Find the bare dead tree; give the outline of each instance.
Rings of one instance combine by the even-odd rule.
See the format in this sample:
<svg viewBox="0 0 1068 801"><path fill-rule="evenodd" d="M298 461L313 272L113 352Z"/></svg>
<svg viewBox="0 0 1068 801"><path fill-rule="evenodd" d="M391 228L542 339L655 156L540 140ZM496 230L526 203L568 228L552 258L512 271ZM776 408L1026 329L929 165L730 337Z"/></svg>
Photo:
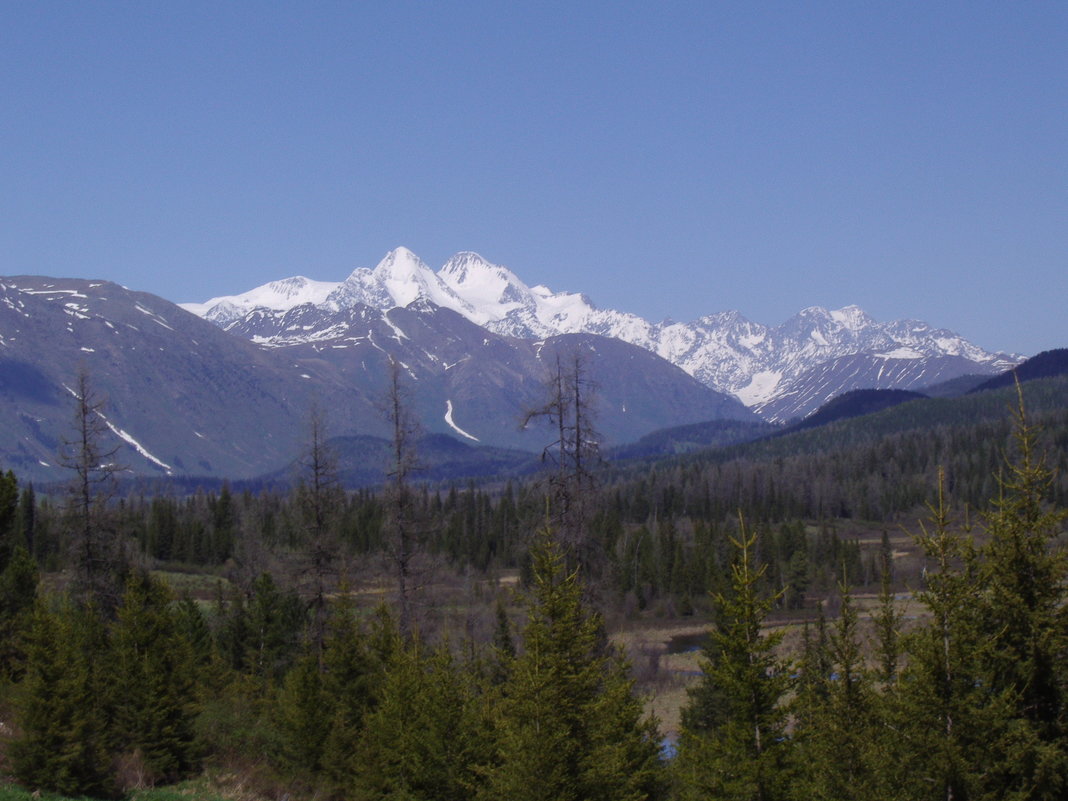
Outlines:
<svg viewBox="0 0 1068 801"><path fill-rule="evenodd" d="M413 634L413 594L417 590L416 567L419 550L419 526L415 513L414 497L410 481L412 476L419 468L416 444L421 429L412 412L409 394L401 379L400 366L396 359L390 356L390 373L384 412L390 425L391 439L390 466L385 493L387 516L387 551L397 584L400 632L408 640Z"/></svg>
<svg viewBox="0 0 1068 801"><path fill-rule="evenodd" d="M594 472L599 456L600 437L595 426L595 406L596 386L590 376L586 362L579 352L564 356L557 354L554 369L546 381L548 399L544 405L526 413L521 424L525 428L537 418L546 419L554 428L556 439L544 448L541 460L554 466L548 477L550 513L550 523L564 545L588 566L593 556L593 547L587 534L596 492L596 478Z"/></svg>
<svg viewBox="0 0 1068 801"><path fill-rule="evenodd" d="M109 503L115 493L115 474L123 468L115 461L120 445L114 438L104 414L106 400L93 388L88 372L82 368L78 374L72 393L75 401L71 435L63 438L58 457L59 465L73 472L65 509L71 541L71 552L74 569L73 593L83 604L93 604L102 614L110 615L118 605L125 564L125 557L119 535L109 510Z"/></svg>
<svg viewBox="0 0 1068 801"><path fill-rule="evenodd" d="M343 500L343 491L339 482L337 457L327 440L325 412L316 404L310 411L307 446L301 461L303 476L296 492L304 529L303 582L312 616L311 627L311 639L322 670L327 626L328 589L331 580L335 578L338 555L338 543L336 527L337 516Z"/></svg>

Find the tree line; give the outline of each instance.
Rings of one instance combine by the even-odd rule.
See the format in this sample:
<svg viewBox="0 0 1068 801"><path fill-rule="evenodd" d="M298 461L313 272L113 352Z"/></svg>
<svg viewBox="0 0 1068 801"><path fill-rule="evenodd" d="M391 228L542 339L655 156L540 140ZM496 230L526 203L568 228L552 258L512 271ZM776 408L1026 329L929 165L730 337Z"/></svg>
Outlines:
<svg viewBox="0 0 1068 801"><path fill-rule="evenodd" d="M92 387L80 385L78 422L65 459L75 477L65 500L38 499L9 472L0 479L0 713L13 724L5 755L16 778L30 787L110 798L134 786L174 781L210 766L235 766L277 791L336 798L728 799L901 799L1060 798L1068 781L1068 631L1065 608L1064 515L1056 504L1056 468L1040 458L1040 431L1020 407L1013 429L1013 457L995 477L980 546L951 515L944 477L920 542L926 562L915 621L905 621L892 584L891 553L882 549L879 607L864 624L846 582L867 571L856 543L838 537L832 522L755 516L695 515L685 502L687 488L650 475L644 497L621 484L597 486L585 448L595 442L590 419L573 414L585 387L578 367L560 375L559 393L545 410L562 436L546 484L433 491L414 483L409 428L397 382L392 483L383 493L341 491L321 424L313 417L301 484L290 493L203 493L186 498L116 498L113 465L96 449ZM659 595L710 608L713 623L701 673L683 712L683 728L670 758L654 721L644 714L625 657L610 643L600 609L631 598L638 608ZM524 592L518 604L499 592L492 631L431 631L411 612L423 558L436 558L461 570L518 567ZM163 561L215 568L229 577L209 601L177 596L148 570ZM793 651L767 623L771 609L801 605L834 584L838 613L829 619L821 602ZM357 606L343 562L373 556L392 580L394 604ZM67 580L46 591L40 577L61 567Z"/></svg>

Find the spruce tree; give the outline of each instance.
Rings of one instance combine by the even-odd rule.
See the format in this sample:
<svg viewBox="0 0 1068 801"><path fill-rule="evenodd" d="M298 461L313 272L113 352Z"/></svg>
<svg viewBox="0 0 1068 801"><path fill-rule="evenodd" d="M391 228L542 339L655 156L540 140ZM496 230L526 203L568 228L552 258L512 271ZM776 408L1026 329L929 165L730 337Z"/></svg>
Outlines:
<svg viewBox="0 0 1068 801"><path fill-rule="evenodd" d="M386 664L377 704L367 717L355 759L359 766L349 796L356 799L402 798L423 801L463 801L472 797L480 780L474 768L486 761L486 738L478 722L478 709L473 685L463 667L456 664L445 643L427 654L417 638L395 650L392 659Z"/></svg>
<svg viewBox="0 0 1068 801"><path fill-rule="evenodd" d="M16 544L5 568L0 571L0 681L7 679L18 679L22 675L26 658L26 640L29 634L39 578L37 566L23 544Z"/></svg>
<svg viewBox="0 0 1068 801"><path fill-rule="evenodd" d="M27 669L19 699L18 719L20 736L11 743L9 755L14 776L26 787L67 794L107 798L117 794L117 787L110 769L112 756L107 728L108 713L101 671L96 659L101 650L106 650L106 637L97 613L64 602L54 613L39 602L34 610L27 646Z"/></svg>
<svg viewBox="0 0 1068 801"><path fill-rule="evenodd" d="M372 617L367 630L361 626L349 601L344 597L331 613L325 657L325 672L322 677L324 698L330 706L329 732L323 745L322 765L330 785L342 791L352 787L361 769L358 754L367 716L377 706L386 669L403 645L396 622L385 608L379 608Z"/></svg>
<svg viewBox="0 0 1068 801"><path fill-rule="evenodd" d="M626 663L606 645L601 617L584 606L578 573L566 569L563 552L548 534L541 534L532 549L533 595L522 640L524 649L511 665L498 712L494 760L484 770L488 781L482 797L514 799L518 801L566 801L570 799L637 801L660 796L663 769L659 759L659 738L655 722L643 715L640 702L635 698Z"/></svg>
<svg viewBox="0 0 1068 801"><path fill-rule="evenodd" d="M874 791L878 750L875 744L877 728L874 690L864 664L858 632L858 616L849 590L843 584L839 587L841 609L827 643L827 667L831 670L818 683L819 692L800 692L794 706L794 744L798 776L791 791L796 797L832 801L849 801Z"/></svg>
<svg viewBox="0 0 1068 801"><path fill-rule="evenodd" d="M737 550L730 592L715 596L715 622L704 655L702 679L691 689L689 704L683 711L683 727L675 769L681 799L721 798L766 801L787 797L789 756L789 741L786 737L786 714L783 703L792 683L788 664L775 654L783 636L779 633L764 634L760 629L776 599L761 597L757 589L766 567L752 564L755 535L749 535L742 524L738 540L732 540Z"/></svg>
<svg viewBox="0 0 1068 801"><path fill-rule="evenodd" d="M146 574L133 574L128 581L113 629L111 658L113 711L112 736L117 750L135 757L143 770L142 783L152 784L162 781L173 781L188 774L197 764L198 751L194 728L196 692L196 668L191 644L185 638L173 607L173 598L166 587Z"/></svg>
<svg viewBox="0 0 1068 801"><path fill-rule="evenodd" d="M1047 504L1053 474L1038 451L1037 429L1028 422L1022 396L1015 414L1016 459L1007 464L1007 473L1000 481L1000 493L985 521L989 540L982 552L980 611L980 634L994 645L983 651L982 679L993 691L1011 694L1013 724L998 747L993 789L1005 797L1036 799L1063 798L1068 791L1068 673L1064 656L1068 649L1068 615L1063 604L1068 583L1068 559L1057 539L1063 534L1066 513Z"/></svg>
<svg viewBox="0 0 1068 801"><path fill-rule="evenodd" d="M275 717L279 734L277 761L289 774L304 778L311 777L322 771L325 745L330 732L334 711L333 699L326 694L324 687L324 675L320 667L320 654L314 649L300 657L286 675L277 700Z"/></svg>
<svg viewBox="0 0 1068 801"><path fill-rule="evenodd" d="M937 503L931 506L930 523L923 526L918 541L926 557L925 588L916 595L927 611L924 621L907 637L908 660L898 684L888 698L888 718L898 737L888 739L887 765L900 797L955 801L983 797L984 779L991 756L988 743L1005 729L1004 697L981 678L980 664L991 643L980 634L979 601L981 592L978 561L971 540L953 530L940 470Z"/></svg>

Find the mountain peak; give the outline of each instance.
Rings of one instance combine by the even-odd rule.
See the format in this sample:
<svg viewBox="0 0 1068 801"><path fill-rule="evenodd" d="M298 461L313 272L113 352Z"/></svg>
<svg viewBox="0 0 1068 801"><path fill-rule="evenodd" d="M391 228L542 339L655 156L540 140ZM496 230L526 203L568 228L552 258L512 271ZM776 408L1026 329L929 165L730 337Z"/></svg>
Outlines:
<svg viewBox="0 0 1068 801"><path fill-rule="evenodd" d="M689 323L663 322L655 325L633 314L597 308L584 293L553 290L543 285L527 286L510 268L490 262L474 251L457 252L435 273L406 246L389 251L374 269L358 268L340 285L311 282L301 276L273 283L240 297L214 300L218 308L206 314L207 304L188 304L186 308L224 326L244 315L254 295L266 309L289 309L308 296L310 285L335 288L318 305L325 316L361 305L383 312L396 307L424 308L427 303L451 310L494 333L523 339L541 339L561 334L586 333L616 338L657 353L711 388L736 395L749 404L763 403L783 392L790 382L822 363L859 354L887 357L908 352L914 362L950 355L964 358L967 369L993 370L998 358L955 335L916 321L877 322L852 303L834 310L810 305L776 327L753 322L736 311L718 312Z"/></svg>
<svg viewBox="0 0 1068 801"><path fill-rule="evenodd" d="M462 298L474 309L476 317L471 318L480 324L502 319L518 308L533 308L536 302L529 287L506 267L490 263L478 254L471 252L462 252L453 256L442 268L438 274L445 285Z"/></svg>

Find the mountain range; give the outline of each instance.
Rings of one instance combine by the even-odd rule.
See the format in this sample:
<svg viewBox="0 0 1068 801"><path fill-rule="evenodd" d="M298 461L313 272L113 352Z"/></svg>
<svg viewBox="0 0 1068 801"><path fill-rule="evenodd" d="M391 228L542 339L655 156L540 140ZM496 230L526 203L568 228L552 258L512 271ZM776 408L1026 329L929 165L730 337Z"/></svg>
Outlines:
<svg viewBox="0 0 1068 801"><path fill-rule="evenodd" d="M547 378L560 362L579 357L596 391L596 425L607 446L621 447L661 430L701 424L702 428L684 429L686 443L734 437L755 424L799 418L849 389L874 388L914 389L968 375L993 375L1016 363L1019 357L987 352L951 332L913 321L876 322L855 306L833 311L809 307L775 328L750 322L736 312L722 312L688 323L650 323L630 313L598 309L585 295L526 285L510 270L470 253L457 254L436 273L405 248L397 248L372 269L362 267L338 283L292 277L237 295L184 306L105 281L24 276L0 278L0 466L35 481L54 481L64 476L59 455L73 428L72 388L82 370L108 402L105 421L123 466L136 475L250 478L286 470L300 454L313 408L327 411L329 434L366 453L366 475L381 474L384 449L374 444L389 433L382 411L392 362L399 367L413 413L443 464L520 464L553 440L548 427L518 425L525 411L545 405Z"/></svg>
<svg viewBox="0 0 1068 801"><path fill-rule="evenodd" d="M539 452L552 440L551 431L536 425L520 428L524 412L546 403L546 379L558 359L579 355L598 390L598 426L607 444L629 442L660 428L711 419L750 419L755 415L734 398L712 390L654 354L618 340L586 334L570 334L528 341L492 333L450 310L420 300L384 312L359 303L333 313L328 321L309 304L272 314L249 313L227 331L163 299L103 281L17 276L0 279L0 466L30 480L53 481L65 475L56 458L74 429L72 393L79 372L84 370L107 403L106 421L123 465L137 475L198 475L239 478L260 476L292 462L300 452L313 407L326 410L328 435L386 437L389 430L382 410L393 358L398 363L413 414L426 434L449 435L471 447ZM260 326L301 332L285 345L275 336L267 347Z"/></svg>
<svg viewBox="0 0 1068 801"><path fill-rule="evenodd" d="M810 306L775 328L752 322L735 310L711 314L689 323L651 323L634 314L597 308L584 293L555 292L544 286L529 286L506 267L490 263L474 252L458 253L436 272L405 247L389 252L375 268L358 268L340 283L316 281L300 276L272 282L242 294L182 306L212 322L269 347L291 346L340 331L347 310L361 305L384 311L420 302L451 310L492 333L528 340L567 334L592 334L621 340L657 354L715 390L735 397L766 419L778 422L806 415L842 391L864 388L916 389L967 374L995 375L1021 361L1018 355L988 352L950 331L914 319L879 323L855 305L836 310ZM295 323L292 312L301 307L301 323Z"/></svg>

